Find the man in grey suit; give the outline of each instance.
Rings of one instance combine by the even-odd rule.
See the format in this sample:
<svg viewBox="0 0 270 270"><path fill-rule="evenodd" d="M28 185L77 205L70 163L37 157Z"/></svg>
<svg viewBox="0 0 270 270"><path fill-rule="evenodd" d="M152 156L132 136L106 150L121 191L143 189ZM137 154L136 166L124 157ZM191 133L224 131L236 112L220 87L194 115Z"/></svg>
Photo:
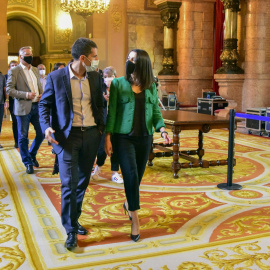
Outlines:
<svg viewBox="0 0 270 270"><path fill-rule="evenodd" d="M32 47L29 46L23 47L19 50L19 58L20 64L16 67L10 70L8 74L7 89L7 94L10 96L15 98L14 103L14 113L16 116L18 127L18 141L21 157L23 162L26 167L26 172L31 175L34 171L32 166L39 167L36 157L37 152L44 138L39 122L38 103L43 92L40 80L38 69L31 65L33 58ZM36 132L36 136L32 143L29 151L28 147L29 142L28 137L29 126L31 122L34 127Z"/></svg>

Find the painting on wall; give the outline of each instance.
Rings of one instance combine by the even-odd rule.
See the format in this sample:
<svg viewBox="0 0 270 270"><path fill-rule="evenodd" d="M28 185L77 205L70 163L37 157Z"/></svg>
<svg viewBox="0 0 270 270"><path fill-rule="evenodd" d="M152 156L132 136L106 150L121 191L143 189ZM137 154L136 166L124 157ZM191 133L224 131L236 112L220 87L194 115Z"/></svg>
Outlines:
<svg viewBox="0 0 270 270"><path fill-rule="evenodd" d="M145 10L158 10L156 5L154 3L155 0L145 0Z"/></svg>

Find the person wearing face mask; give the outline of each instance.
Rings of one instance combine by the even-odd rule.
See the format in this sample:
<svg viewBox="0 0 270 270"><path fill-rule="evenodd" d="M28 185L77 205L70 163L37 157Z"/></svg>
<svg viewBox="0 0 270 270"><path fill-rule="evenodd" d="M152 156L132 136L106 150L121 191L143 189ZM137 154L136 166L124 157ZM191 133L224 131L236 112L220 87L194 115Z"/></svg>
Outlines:
<svg viewBox="0 0 270 270"><path fill-rule="evenodd" d="M33 58L32 47L29 46L23 47L19 50L19 58L20 64L14 68L9 70L8 74L7 89L7 94L10 96L15 98L14 103L14 114L16 115L18 130L18 143L21 157L26 169L26 173L31 174L35 172L32 166L39 167L39 163L36 159L37 152L44 138L39 122L38 103L43 92L42 86L41 86L39 73L37 68L31 65ZM30 151L28 147L29 142L28 134L30 122L35 128L36 136L31 145Z"/></svg>
<svg viewBox="0 0 270 270"><path fill-rule="evenodd" d="M107 104L109 97L109 90L111 82L116 76L116 71L114 67L110 66L102 70L104 82L103 88L104 106L103 104L104 110L104 123L106 123L107 115ZM96 165L92 174L92 179L96 180L99 179L101 171L106 159L107 155L104 148L105 142L105 132L102 137L98 152L97 154ZM116 183L118 184L122 184L123 180L120 174L118 173L119 169L119 165L116 153L111 156L111 169L112 173L111 180Z"/></svg>
<svg viewBox="0 0 270 270"><path fill-rule="evenodd" d="M140 236L140 227L138 213L139 208L140 210L139 188L145 169L151 147L154 129L154 126L156 132L160 132L166 143L172 142L165 129L165 125L159 108L159 104L156 87L152 70L152 65L148 54L145 50L135 49L128 54L126 64L126 76L114 79L111 83L110 90L109 107L106 126L105 151L110 156L116 151L123 177L126 196L127 200L123 204L124 211L128 212L129 218L132 222L130 238L135 242L139 240ZM114 144L111 143L111 136L113 133Z"/></svg>
<svg viewBox="0 0 270 270"><path fill-rule="evenodd" d="M64 68L51 72L48 76L44 92L39 104L40 120L41 126L47 140L52 143L53 148L58 157L59 163L59 171L61 182L61 214L62 224L66 231L67 235L67 239L64 246L71 251L77 246L77 234L84 235L89 231L79 223L79 218L81 214L84 195L91 176L91 172L97 153L104 127L103 112L102 87L102 78L98 72L96 72L92 62L98 59L97 50L97 46L92 40L85 38L79 38L74 43L72 47L71 52L74 61Z"/></svg>
<svg viewBox="0 0 270 270"><path fill-rule="evenodd" d="M43 91L45 88L47 78L46 73L46 69L45 65L41 64L40 63L37 67L39 71L41 86L42 84Z"/></svg>
<svg viewBox="0 0 270 270"><path fill-rule="evenodd" d="M12 128L14 140L15 144L14 145L15 148L18 148L18 134L17 123L16 116L14 114L14 98L10 96L9 96L7 100L9 104L8 109L9 109L12 120ZM15 68L18 64L18 62L14 60L11 60L9 64L9 70ZM8 74L5 75L6 81L8 80Z"/></svg>

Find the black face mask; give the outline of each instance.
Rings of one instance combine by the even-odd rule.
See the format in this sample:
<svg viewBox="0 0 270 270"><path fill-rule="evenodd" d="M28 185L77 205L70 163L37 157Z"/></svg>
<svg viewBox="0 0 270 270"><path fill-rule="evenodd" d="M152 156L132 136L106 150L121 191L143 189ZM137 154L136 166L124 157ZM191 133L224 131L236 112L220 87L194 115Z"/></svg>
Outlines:
<svg viewBox="0 0 270 270"><path fill-rule="evenodd" d="M135 68L135 64L129 60L127 61L126 62L126 71L127 75L130 75L134 72Z"/></svg>
<svg viewBox="0 0 270 270"><path fill-rule="evenodd" d="M24 60L26 63L31 64L33 60L33 56L24 56L23 60Z"/></svg>

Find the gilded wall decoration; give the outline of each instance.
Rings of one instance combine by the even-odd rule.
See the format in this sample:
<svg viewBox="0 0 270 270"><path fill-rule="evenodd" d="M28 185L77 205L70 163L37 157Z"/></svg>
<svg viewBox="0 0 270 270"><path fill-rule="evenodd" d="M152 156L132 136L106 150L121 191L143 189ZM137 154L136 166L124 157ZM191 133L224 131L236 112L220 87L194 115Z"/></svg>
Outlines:
<svg viewBox="0 0 270 270"><path fill-rule="evenodd" d="M119 6L120 5L115 4L112 6L111 15L112 25L113 29L115 32L119 32L120 30L120 28L122 24L122 12Z"/></svg>
<svg viewBox="0 0 270 270"><path fill-rule="evenodd" d="M35 6L35 2L37 1L31 0L8 0L8 4L9 6L12 5L19 5L28 6L32 8L36 7Z"/></svg>
<svg viewBox="0 0 270 270"><path fill-rule="evenodd" d="M158 10L156 5L154 3L155 0L145 0L145 10Z"/></svg>
<svg viewBox="0 0 270 270"><path fill-rule="evenodd" d="M25 21L26 17L31 17L32 23L28 22L37 32L40 36L41 41L44 42L43 32L45 25L45 15L44 4L44 0L8 0L7 11L7 16L9 21L11 15L13 19L18 19L24 21Z"/></svg>
<svg viewBox="0 0 270 270"><path fill-rule="evenodd" d="M63 44L63 43L65 44L69 42L70 38L70 32L66 30L58 29L56 29L54 39L55 37L55 43L59 44Z"/></svg>
<svg viewBox="0 0 270 270"><path fill-rule="evenodd" d="M56 2L53 2L54 7L52 11L53 13L53 36L54 44L60 45L65 44L69 44L73 38L74 28L73 30L72 20L69 14L64 12L60 9L60 6L58 1L54 1ZM63 50L67 50L70 49L65 47Z"/></svg>

